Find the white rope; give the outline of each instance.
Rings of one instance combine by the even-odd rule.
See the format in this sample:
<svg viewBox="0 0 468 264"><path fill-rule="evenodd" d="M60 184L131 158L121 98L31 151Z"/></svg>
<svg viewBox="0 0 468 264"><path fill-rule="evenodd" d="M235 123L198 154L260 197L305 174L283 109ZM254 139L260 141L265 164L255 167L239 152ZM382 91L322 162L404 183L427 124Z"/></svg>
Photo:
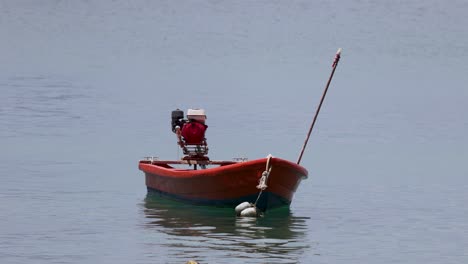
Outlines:
<svg viewBox="0 0 468 264"><path fill-rule="evenodd" d="M272 157L272 156L270 153L267 157L266 167L264 172L262 173L262 177L260 178L259 183L256 187L261 190L263 191L264 190L268 187L266 184L267 181L272 168L271 164L270 166L270 161Z"/></svg>
<svg viewBox="0 0 468 264"><path fill-rule="evenodd" d="M254 204L256 206L257 203L263 191L268 187L266 184L267 182L272 169L272 166L270 162L273 156L270 153L267 157L266 166L265 170L262 174L261 178L259 180L259 184L255 187L260 190L260 191L256 200Z"/></svg>

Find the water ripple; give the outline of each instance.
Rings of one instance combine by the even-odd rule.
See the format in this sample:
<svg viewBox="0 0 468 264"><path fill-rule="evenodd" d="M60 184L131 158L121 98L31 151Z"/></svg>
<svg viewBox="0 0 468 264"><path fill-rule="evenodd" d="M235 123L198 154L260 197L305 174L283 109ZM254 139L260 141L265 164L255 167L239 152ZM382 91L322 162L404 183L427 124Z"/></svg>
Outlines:
<svg viewBox="0 0 468 264"><path fill-rule="evenodd" d="M239 218L233 213L233 209L192 206L167 200L148 194L143 204L142 209L147 220L142 227L150 231L169 235L166 239L160 240L158 247L166 248L170 252L174 249L179 249L167 257L173 262L196 257L201 261L208 263L210 259L215 258L246 260L252 258L268 260L268 263L296 263L297 258L306 250L312 250L306 238L307 228L307 218L295 216L286 208L270 211L262 218Z"/></svg>

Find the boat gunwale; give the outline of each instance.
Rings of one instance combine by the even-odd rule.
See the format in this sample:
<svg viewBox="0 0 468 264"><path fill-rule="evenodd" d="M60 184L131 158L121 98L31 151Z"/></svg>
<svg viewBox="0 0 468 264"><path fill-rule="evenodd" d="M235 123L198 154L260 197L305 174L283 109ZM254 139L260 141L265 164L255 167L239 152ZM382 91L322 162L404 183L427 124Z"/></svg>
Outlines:
<svg viewBox="0 0 468 264"><path fill-rule="evenodd" d="M167 161L159 160L139 160L139 169L147 173L157 173L156 170L165 174L160 176L184 178L185 177L216 175L228 170L243 170L249 167L254 167L266 164L267 158L262 158L253 160L236 162L237 161L210 161L206 160L201 162L192 160ZM275 166L283 166L291 168L295 170L297 175L301 175L303 180L308 178L308 173L307 169L295 163L279 158L272 157L273 171ZM196 164L217 165L221 165L216 167L211 167L204 169L180 169L169 166L169 164Z"/></svg>

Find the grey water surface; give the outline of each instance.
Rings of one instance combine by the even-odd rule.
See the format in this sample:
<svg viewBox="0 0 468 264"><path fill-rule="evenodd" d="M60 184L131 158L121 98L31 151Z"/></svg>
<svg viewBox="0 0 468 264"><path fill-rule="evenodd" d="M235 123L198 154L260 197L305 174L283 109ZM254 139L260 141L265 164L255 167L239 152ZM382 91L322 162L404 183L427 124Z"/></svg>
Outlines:
<svg viewBox="0 0 468 264"><path fill-rule="evenodd" d="M407 1L191 1L116 1L0 0L0 263L184 263L191 259L204 263L468 263L468 30L468 1L411 0ZM343 48L342 56L301 164L309 170L309 178L300 185L290 208L268 212L260 219L236 218L231 210L195 207L147 196L143 175L137 168L138 159L152 154L166 160L181 157L170 127L170 110L203 107L208 113L210 157L219 160L243 157L254 159L271 155L296 161L329 74L337 48Z"/></svg>

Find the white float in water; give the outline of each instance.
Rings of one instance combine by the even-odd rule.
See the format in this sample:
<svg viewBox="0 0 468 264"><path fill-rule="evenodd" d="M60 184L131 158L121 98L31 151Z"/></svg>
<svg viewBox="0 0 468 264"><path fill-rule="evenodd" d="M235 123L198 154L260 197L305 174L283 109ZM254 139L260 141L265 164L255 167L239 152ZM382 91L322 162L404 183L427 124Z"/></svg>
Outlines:
<svg viewBox="0 0 468 264"><path fill-rule="evenodd" d="M257 209L254 204L248 202L244 202L236 206L235 210L237 215L239 216L250 217L254 217L258 216Z"/></svg>
<svg viewBox="0 0 468 264"><path fill-rule="evenodd" d="M237 206L236 205L235 211L237 215L241 215L240 214L244 209L254 206L250 203L248 202L244 202L242 203Z"/></svg>
<svg viewBox="0 0 468 264"><path fill-rule="evenodd" d="M256 207L251 207L244 209L240 214L240 216L245 217L256 217L258 216L257 209Z"/></svg>

